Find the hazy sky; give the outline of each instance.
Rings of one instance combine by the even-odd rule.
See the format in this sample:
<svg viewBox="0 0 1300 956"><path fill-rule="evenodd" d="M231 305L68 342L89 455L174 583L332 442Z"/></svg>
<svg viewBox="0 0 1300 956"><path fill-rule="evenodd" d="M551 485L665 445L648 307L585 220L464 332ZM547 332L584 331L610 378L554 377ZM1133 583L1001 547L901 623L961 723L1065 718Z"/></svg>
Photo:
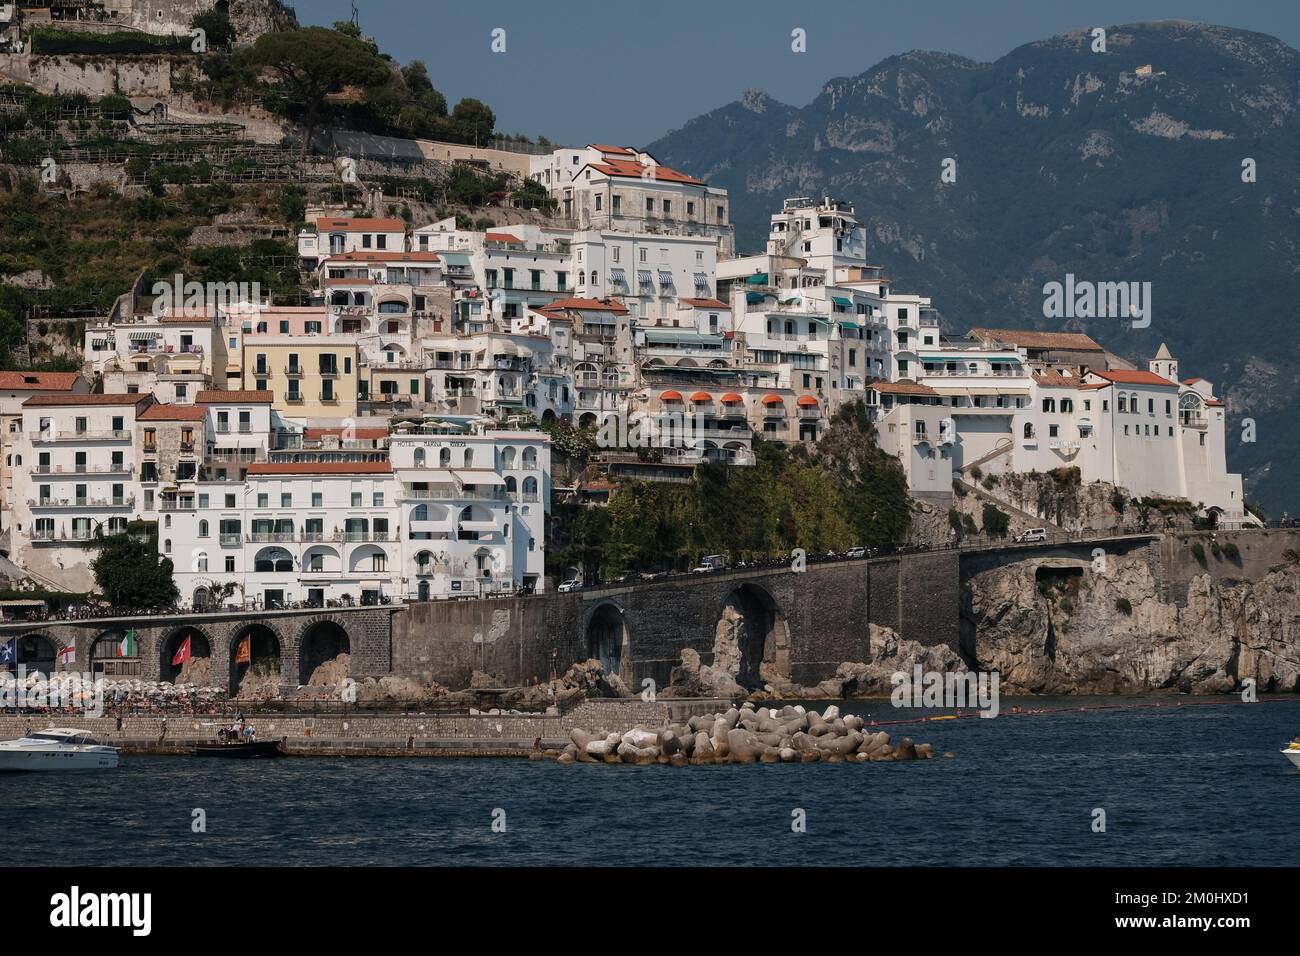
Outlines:
<svg viewBox="0 0 1300 956"><path fill-rule="evenodd" d="M541 0L357 0L362 30L401 63L423 58L434 82L452 104L464 95L480 98L496 111L499 131L545 135L564 144L603 142L641 146L702 113L735 100L746 89L759 87L780 101L802 106L814 98L828 78L859 74L890 55L914 49L940 50L990 62L1022 44L1070 29L1157 19L1199 20L1272 34L1294 47L1300 46L1300 4L1293 0L802 0ZM302 25L326 25L351 16L351 0L298 0L293 4ZM807 53L791 53L791 31L797 26L807 31ZM498 26L506 31L506 52L492 53L490 34Z"/></svg>

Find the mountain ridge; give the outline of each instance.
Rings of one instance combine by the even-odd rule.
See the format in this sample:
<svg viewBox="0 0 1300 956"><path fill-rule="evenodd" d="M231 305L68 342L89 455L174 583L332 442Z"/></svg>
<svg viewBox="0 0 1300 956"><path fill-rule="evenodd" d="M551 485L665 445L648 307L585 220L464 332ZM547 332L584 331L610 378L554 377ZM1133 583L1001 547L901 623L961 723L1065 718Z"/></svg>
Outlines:
<svg viewBox="0 0 1300 956"><path fill-rule="evenodd" d="M830 195L853 202L868 229L870 257L886 266L898 289L932 296L950 333L981 325L1084 330L1122 356L1143 364L1163 339L1181 360L1183 373L1214 380L1228 400L1230 466L1246 474L1250 493L1272 511L1300 509L1290 469L1300 467L1300 438L1288 433L1300 407L1300 346L1286 324L1300 295L1300 135L1300 53L1271 35L1188 21L1156 21L1106 27L1107 53L1092 53L1090 27L1028 42L987 63L939 51L915 50L886 57L860 74L829 78L809 104L791 107L758 90L694 119L647 146L659 160L730 189L738 250L761 249L769 215L787 195ZM1112 319L1048 320L1042 314L1042 285L1068 273L1098 281L1152 281L1155 310L1150 329L1136 329ZM1240 441L1242 418L1256 419L1258 441ZM940 182L941 163L956 160L957 183ZM1258 181L1242 182L1245 159L1255 160Z"/></svg>

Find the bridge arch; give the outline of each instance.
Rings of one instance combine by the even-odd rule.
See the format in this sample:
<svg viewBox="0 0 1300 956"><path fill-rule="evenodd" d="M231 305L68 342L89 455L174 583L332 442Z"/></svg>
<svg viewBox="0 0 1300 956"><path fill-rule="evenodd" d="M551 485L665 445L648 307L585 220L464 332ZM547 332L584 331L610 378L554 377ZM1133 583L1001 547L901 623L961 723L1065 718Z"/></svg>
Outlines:
<svg viewBox="0 0 1300 956"><path fill-rule="evenodd" d="M203 659L211 660L212 640L200 629L191 625L174 628L159 644L159 680L175 683L184 670L187 677L193 676L189 673L195 669L194 662ZM188 637L190 644L188 662L173 663L174 658L181 652ZM210 683L210 674L202 683Z"/></svg>
<svg viewBox="0 0 1300 956"><path fill-rule="evenodd" d="M585 616L584 637L587 657L600 660L606 674L616 674L630 681L632 659L631 642L631 632L626 611L619 603L610 598L596 604L588 610Z"/></svg>
<svg viewBox="0 0 1300 956"><path fill-rule="evenodd" d="M714 657L713 666L733 672L737 683L748 689L760 688L767 678L776 674L788 676L789 625L782 609L769 589L761 584L751 581L736 583L723 596L715 616Z"/></svg>
<svg viewBox="0 0 1300 956"><path fill-rule="evenodd" d="M308 622L304 627L299 640L299 684L308 685L317 669L323 664L335 660L342 654L351 654L351 637L341 622L331 617L324 617Z"/></svg>
<svg viewBox="0 0 1300 956"><path fill-rule="evenodd" d="M55 638L43 633L30 633L19 636L16 645L16 659L11 669L16 670L17 665L25 666L28 672L38 671L43 674L48 674L55 670L58 653L63 644Z"/></svg>
<svg viewBox="0 0 1300 956"><path fill-rule="evenodd" d="M249 623L235 631L229 645L229 667L230 673L229 688L231 696L240 696L240 685L252 671L255 677L271 677L279 684L281 672L281 659L284 642L277 630L266 622ZM240 661L240 650L246 638L248 642L248 660Z"/></svg>

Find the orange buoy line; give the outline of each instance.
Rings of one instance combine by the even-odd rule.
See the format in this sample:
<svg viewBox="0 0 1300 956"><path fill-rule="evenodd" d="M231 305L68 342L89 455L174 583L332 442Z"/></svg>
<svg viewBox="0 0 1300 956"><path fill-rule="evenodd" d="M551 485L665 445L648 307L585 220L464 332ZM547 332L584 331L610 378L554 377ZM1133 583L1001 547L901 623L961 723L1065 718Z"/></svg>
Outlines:
<svg viewBox="0 0 1300 956"><path fill-rule="evenodd" d="M1088 706L1029 709L1021 709L1019 705L1000 712L999 716L1039 716L1081 712L1193 707L1198 706L1231 706L1255 703L1295 702L1300 699L1279 697L1251 702L1238 699L1164 702L1148 702L1128 704L1101 704ZM884 721L870 720L864 726L890 726L982 717L979 711L964 713L959 710L956 714L919 717Z"/></svg>

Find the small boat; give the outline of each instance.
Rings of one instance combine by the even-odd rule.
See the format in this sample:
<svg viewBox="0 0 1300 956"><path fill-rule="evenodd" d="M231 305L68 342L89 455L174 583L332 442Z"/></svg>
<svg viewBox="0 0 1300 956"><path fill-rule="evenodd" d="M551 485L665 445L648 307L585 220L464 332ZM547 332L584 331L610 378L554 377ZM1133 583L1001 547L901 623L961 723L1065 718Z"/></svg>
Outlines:
<svg viewBox="0 0 1300 956"><path fill-rule="evenodd" d="M87 731L52 727L17 739L0 742L0 772L50 771L108 769L118 767L118 753L115 748L97 743Z"/></svg>
<svg viewBox="0 0 1300 956"><path fill-rule="evenodd" d="M243 759L281 756L283 752L279 741L223 742L217 742L196 745L193 756L235 759Z"/></svg>
<svg viewBox="0 0 1300 956"><path fill-rule="evenodd" d="M1280 751L1295 767L1300 768L1300 742L1294 741Z"/></svg>

